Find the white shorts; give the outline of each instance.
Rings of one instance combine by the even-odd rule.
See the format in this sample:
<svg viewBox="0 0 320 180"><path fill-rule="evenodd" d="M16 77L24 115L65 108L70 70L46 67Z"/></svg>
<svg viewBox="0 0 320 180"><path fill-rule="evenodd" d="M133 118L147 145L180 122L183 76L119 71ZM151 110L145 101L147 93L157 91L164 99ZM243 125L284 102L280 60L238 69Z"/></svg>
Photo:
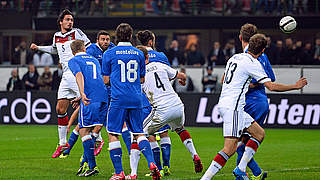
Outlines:
<svg viewBox="0 0 320 180"><path fill-rule="evenodd" d="M254 121L254 119L247 113L243 110L236 110L220 107L218 109L219 113L223 120L223 136L226 137L234 137L239 138L242 134L245 128L248 128Z"/></svg>
<svg viewBox="0 0 320 180"><path fill-rule="evenodd" d="M167 109L159 109L157 108L152 110L151 114L152 118L146 118L144 122L144 132L147 134L153 134L161 128L167 124L170 126L173 131L183 126L185 122L184 106L185 105L181 104L180 105L174 106Z"/></svg>
<svg viewBox="0 0 320 180"><path fill-rule="evenodd" d="M62 78L59 86L57 99L72 99L78 97L80 97L79 89L77 85L75 76L70 72L64 72L62 76Z"/></svg>

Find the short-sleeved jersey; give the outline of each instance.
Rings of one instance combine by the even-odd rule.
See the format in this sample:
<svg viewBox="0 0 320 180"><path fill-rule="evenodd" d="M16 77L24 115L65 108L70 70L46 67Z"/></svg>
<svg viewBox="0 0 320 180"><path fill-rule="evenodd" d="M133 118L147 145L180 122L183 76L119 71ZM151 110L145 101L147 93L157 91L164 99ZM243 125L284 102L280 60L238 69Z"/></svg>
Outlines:
<svg viewBox="0 0 320 180"><path fill-rule="evenodd" d="M275 80L275 76L270 63L268 59L268 58L265 53L263 53L256 59L260 62L264 69L267 75L271 80L273 83ZM261 84L260 84L258 85L257 85L253 88L249 88L247 93L246 94L246 99L248 99L252 97L258 97L267 98L267 96L265 90L265 86ZM254 78L252 78L251 83L257 84L257 80ZM247 48L248 50L247 46L244 51L245 52L247 53Z"/></svg>
<svg viewBox="0 0 320 180"><path fill-rule="evenodd" d="M102 66L102 72L103 76L109 76L111 85L111 102L110 106L116 107L127 108L142 108L141 82L140 79L145 76L145 58L142 51L134 47L128 42L119 42L118 46L106 51L103 55Z"/></svg>
<svg viewBox="0 0 320 180"><path fill-rule="evenodd" d="M158 52L154 50L150 47L145 48L148 50L149 57L149 61L150 63L153 62L160 62L165 64L169 66L171 66L168 59L164 53L162 52Z"/></svg>
<svg viewBox="0 0 320 180"><path fill-rule="evenodd" d="M101 68L99 63L97 59L96 59L92 56L85 53L77 53L70 61L69 59L68 65L72 73L75 75L79 72L83 73L84 81L84 92L89 100L91 98L90 102L104 102L108 103L108 97L106 88L101 73Z"/></svg>
<svg viewBox="0 0 320 180"><path fill-rule="evenodd" d="M63 72L70 72L68 66L68 62L73 56L72 51L70 45L74 40L83 40L86 47L87 47L90 45L90 41L87 37L80 29L74 28L73 29L63 34L61 31L55 33L53 39L53 48L56 48L58 53L59 58L59 62L61 63L63 70Z"/></svg>
<svg viewBox="0 0 320 180"><path fill-rule="evenodd" d="M97 43L94 43L92 44L86 49L86 53L91 55L96 58L99 62L102 67L102 57L104 52L101 48ZM112 48L116 46L114 45L111 41L107 50Z"/></svg>
<svg viewBox="0 0 320 180"><path fill-rule="evenodd" d="M245 103L245 95L248 90L249 85L252 78L256 78L258 82L262 84L265 82L272 81L268 77L259 61L251 56L250 54L246 53L240 53L242 54L237 54L231 57L228 61L226 66L224 82L223 83L222 90L219 101L219 107L225 107L230 109L239 110L243 110Z"/></svg>
<svg viewBox="0 0 320 180"><path fill-rule="evenodd" d="M171 84L170 80L172 80L176 78L178 71L174 69L163 63L155 62L151 62L153 63L148 63L146 66L146 72L145 81L142 86L145 93L150 101L150 103L158 108L167 108L180 104L182 104L182 102L177 94L174 90Z"/></svg>

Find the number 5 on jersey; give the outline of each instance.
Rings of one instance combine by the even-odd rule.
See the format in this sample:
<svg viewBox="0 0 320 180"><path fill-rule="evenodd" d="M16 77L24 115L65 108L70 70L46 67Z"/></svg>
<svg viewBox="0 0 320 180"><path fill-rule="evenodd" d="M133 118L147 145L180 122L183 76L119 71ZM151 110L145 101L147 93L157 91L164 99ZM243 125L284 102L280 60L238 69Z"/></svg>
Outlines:
<svg viewBox="0 0 320 180"><path fill-rule="evenodd" d="M138 64L136 60L130 60L127 64L127 66L122 60L118 60L118 64L120 64L121 68L121 82L126 82L126 78L129 82L135 82L137 78L137 74ZM131 74L133 74L133 77L131 77Z"/></svg>

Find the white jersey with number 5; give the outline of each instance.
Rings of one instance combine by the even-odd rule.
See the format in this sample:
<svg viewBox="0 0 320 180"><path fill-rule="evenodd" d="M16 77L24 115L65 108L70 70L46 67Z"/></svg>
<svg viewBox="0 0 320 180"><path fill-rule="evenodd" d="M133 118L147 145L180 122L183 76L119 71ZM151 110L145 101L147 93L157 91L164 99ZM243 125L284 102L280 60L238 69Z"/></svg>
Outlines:
<svg viewBox="0 0 320 180"><path fill-rule="evenodd" d="M56 48L59 58L61 64L63 68L63 72L66 72L71 73L70 69L68 67L68 62L73 56L72 51L70 45L74 40L80 40L84 41L85 46L88 47L89 44L90 46L90 41L87 37L80 29L74 28L73 29L64 34L60 31L55 33L53 39L53 48Z"/></svg>
<svg viewBox="0 0 320 180"><path fill-rule="evenodd" d="M259 61L249 54L247 53L242 53L232 56L228 61L225 71L225 75L221 93L218 105L221 107L227 108L235 110L243 110L245 103L245 95L247 91L252 78L257 79L259 83L263 84L265 82L271 81L266 74L262 66Z"/></svg>
<svg viewBox="0 0 320 180"><path fill-rule="evenodd" d="M142 84L143 89L147 96L151 104L157 107L157 109L163 109L170 108L170 107L182 104L182 102L177 94L174 90L170 82L170 80L171 80L175 79L178 73L178 71L165 64L158 62L152 62L146 65L146 70L145 81L143 85Z"/></svg>

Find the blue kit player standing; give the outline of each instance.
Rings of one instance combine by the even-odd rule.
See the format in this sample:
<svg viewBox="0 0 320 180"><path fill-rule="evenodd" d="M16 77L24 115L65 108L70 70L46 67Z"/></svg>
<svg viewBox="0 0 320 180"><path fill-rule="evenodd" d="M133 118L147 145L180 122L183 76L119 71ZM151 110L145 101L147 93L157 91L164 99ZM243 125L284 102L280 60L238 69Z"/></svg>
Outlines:
<svg viewBox="0 0 320 180"><path fill-rule="evenodd" d="M76 78L77 85L78 85L81 97L81 101L79 115L79 132L83 143L84 151L84 156L90 166L85 170L82 166L78 172L79 176L90 176L99 173L96 165L94 153L94 140L90 134L95 126L101 126L106 119L108 100L107 92L103 80L101 73L101 68L98 60L91 56L85 53L85 47L84 42L80 40L77 40L71 43L72 52L75 56L67 63L71 71Z"/></svg>
<svg viewBox="0 0 320 180"><path fill-rule="evenodd" d="M150 169L154 179L160 179L161 177L158 169L154 162L154 161L150 145L147 139L144 135L143 128L141 83L144 81L145 71L145 60L143 52L132 46L130 42L132 39L133 30L129 24L123 23L116 28L116 36L118 44L117 46L105 52L103 56L102 67L102 72L105 84L111 83L111 99L107 119L107 129L109 136L109 150L111 159L116 172L109 180L118 180L125 179L125 175L123 171L121 158L122 156L122 152L119 137L121 134L124 121L126 121L127 126L137 140L139 148L146 158L148 162L149 169Z"/></svg>

